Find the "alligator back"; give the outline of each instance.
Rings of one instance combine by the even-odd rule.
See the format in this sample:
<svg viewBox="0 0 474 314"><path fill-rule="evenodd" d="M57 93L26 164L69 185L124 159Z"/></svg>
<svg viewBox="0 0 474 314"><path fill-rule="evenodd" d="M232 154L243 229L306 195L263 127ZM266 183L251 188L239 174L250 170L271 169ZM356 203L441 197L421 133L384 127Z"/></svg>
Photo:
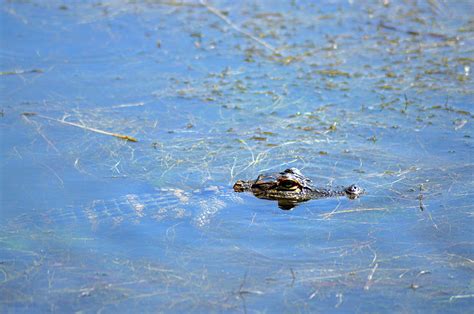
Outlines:
<svg viewBox="0 0 474 314"><path fill-rule="evenodd" d="M64 208L58 208L38 210L17 217L12 223L16 226L34 226L43 228L49 226L85 226L92 230L119 228L123 225L147 223L157 223L165 221L178 221L187 220L196 227L202 228L211 223L212 218L230 202L241 202L242 198L230 192L223 192L222 189L213 188L191 192L186 192L180 189L162 189L155 193L129 194L110 200L94 200L86 205L68 206Z"/></svg>

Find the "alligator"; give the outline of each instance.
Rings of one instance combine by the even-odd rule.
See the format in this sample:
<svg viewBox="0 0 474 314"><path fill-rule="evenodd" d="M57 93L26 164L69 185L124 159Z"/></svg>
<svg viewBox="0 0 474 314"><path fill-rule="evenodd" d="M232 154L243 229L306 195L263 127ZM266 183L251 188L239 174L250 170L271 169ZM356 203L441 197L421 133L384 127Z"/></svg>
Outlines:
<svg viewBox="0 0 474 314"><path fill-rule="evenodd" d="M278 201L278 205L281 209L288 210L293 209L299 203L314 199L342 196L348 197L350 199L356 199L365 191L355 184L345 187L330 188L316 187L311 184L311 180L304 176L298 168L289 168L280 173L272 174L261 174L254 180L239 180L234 184L233 188L235 192L250 192L256 197L262 199L274 200Z"/></svg>
<svg viewBox="0 0 474 314"><path fill-rule="evenodd" d="M225 188L212 186L201 190L185 191L177 188L155 189L150 193L129 194L108 200L94 200L88 204L71 205L64 208L55 208L31 211L15 218L11 222L16 229L23 225L25 228L38 227L69 226L75 224L89 228L93 230L115 228L127 224L135 225L148 221L171 222L185 219L199 229L209 226L216 215L229 204L241 203L245 202L239 195ZM256 197L264 199L277 200L280 208L285 209L292 209L296 204L312 199L337 196L346 196L352 199L357 198L364 190L354 185L344 188L335 189L325 188L317 188L311 185L311 181L304 176L298 169L291 168L275 175L259 175L257 179L248 181L238 180L233 187L234 192L251 191Z"/></svg>

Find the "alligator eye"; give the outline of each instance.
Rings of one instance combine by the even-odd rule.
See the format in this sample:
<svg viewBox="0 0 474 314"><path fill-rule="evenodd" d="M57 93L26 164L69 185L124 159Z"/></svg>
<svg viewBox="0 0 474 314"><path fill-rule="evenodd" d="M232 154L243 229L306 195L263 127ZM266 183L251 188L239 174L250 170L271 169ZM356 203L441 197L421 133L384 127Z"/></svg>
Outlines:
<svg viewBox="0 0 474 314"><path fill-rule="evenodd" d="M296 190L299 186L300 185L296 182L291 180L284 180L279 183L280 186L286 189L291 190Z"/></svg>

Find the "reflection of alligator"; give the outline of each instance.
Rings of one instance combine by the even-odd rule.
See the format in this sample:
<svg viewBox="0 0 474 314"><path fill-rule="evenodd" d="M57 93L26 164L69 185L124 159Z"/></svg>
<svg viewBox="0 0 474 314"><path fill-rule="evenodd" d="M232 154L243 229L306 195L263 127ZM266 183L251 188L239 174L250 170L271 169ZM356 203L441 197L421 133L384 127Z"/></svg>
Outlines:
<svg viewBox="0 0 474 314"><path fill-rule="evenodd" d="M297 168L289 168L280 173L269 175L259 175L256 180L247 180L249 181L238 180L234 185L234 191L239 192L251 192L258 198L264 199L277 200L280 208L285 209L292 209L297 203L307 201L313 199L341 196L346 196L351 199L356 199L363 193L363 189L355 185L333 189L329 188L314 187L309 179L304 176Z"/></svg>

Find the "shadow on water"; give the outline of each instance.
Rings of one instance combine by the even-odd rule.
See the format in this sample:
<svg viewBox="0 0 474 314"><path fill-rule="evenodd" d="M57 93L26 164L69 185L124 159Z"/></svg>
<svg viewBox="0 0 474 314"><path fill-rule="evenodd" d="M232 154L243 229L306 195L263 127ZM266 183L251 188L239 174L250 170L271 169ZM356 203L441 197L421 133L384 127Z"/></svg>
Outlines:
<svg viewBox="0 0 474 314"><path fill-rule="evenodd" d="M92 311L241 312L389 311L468 312L474 308L474 285L471 278L474 266L472 124L472 74L474 29L469 1L450 2L340 1L235 2L231 1L113 1L78 2L4 1L1 6L0 91L1 164L0 217L0 309L4 312ZM303 202L290 211L280 210L275 202L232 191L234 181L254 179L261 173L280 171L297 166L319 187L359 185L367 192L357 200L338 197Z"/></svg>

